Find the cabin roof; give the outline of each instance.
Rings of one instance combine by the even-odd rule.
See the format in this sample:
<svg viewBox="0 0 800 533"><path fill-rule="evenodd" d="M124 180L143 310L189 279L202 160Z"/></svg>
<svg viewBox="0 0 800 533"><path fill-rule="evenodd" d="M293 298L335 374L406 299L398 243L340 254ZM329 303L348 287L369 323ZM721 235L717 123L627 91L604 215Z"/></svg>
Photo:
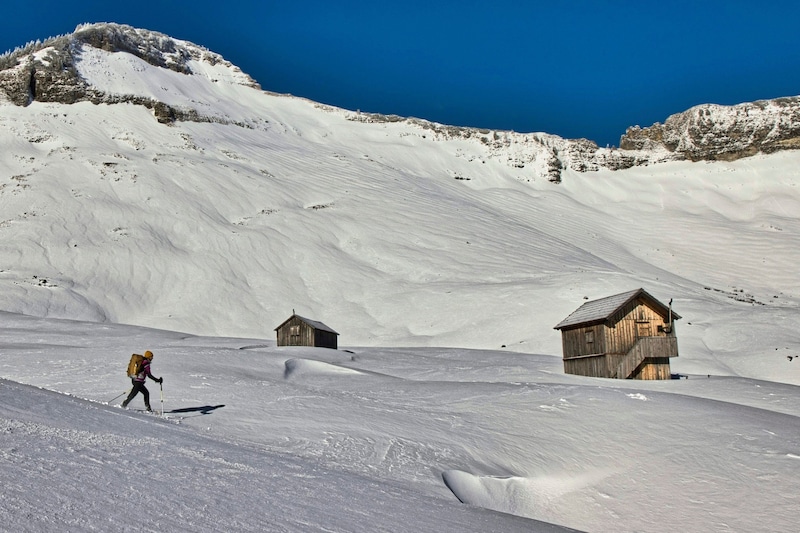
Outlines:
<svg viewBox="0 0 800 533"><path fill-rule="evenodd" d="M643 289L640 288L635 290L591 301L585 303L554 327L554 329L561 329L581 325L585 325L597 323L605 321L630 302L635 299L641 296L645 297L653 306L657 310L661 312L665 315L669 312L669 307L664 305L653 297ZM672 318L677 319L682 318L673 311Z"/></svg>
<svg viewBox="0 0 800 533"><path fill-rule="evenodd" d="M280 329L290 321L294 318L297 318L304 322L315 329L329 332L338 335L340 334L320 321L313 320L294 314L274 329L276 331Z"/></svg>

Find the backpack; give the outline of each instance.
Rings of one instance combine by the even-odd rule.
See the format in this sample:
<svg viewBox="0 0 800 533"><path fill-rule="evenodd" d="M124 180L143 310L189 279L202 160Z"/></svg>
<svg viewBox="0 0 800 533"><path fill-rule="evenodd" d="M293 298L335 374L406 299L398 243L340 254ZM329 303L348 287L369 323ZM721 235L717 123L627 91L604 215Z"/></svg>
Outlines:
<svg viewBox="0 0 800 533"><path fill-rule="evenodd" d="M139 354L132 354L132 355L127 367L127 374L129 378L133 378L143 370L143 364L144 356Z"/></svg>

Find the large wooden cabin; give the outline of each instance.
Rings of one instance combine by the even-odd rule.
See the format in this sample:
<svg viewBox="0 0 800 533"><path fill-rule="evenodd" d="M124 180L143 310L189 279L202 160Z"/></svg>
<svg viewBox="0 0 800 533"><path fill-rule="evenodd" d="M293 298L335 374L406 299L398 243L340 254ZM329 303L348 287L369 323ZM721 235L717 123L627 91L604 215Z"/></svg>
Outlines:
<svg viewBox="0 0 800 533"><path fill-rule="evenodd" d="M677 338L675 334L674 321L680 318L669 306L663 304L642 289L632 291L592 301L585 303L556 326L562 335L564 373L596 377L628 379L658 380L671 378L670 358L678 356Z"/></svg>

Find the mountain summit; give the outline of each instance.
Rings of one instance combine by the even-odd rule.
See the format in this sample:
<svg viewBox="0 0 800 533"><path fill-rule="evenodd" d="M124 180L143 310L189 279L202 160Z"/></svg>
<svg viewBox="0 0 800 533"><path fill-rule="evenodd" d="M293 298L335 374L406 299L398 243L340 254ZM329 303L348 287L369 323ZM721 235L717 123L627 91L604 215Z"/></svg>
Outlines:
<svg viewBox="0 0 800 533"><path fill-rule="evenodd" d="M167 123L176 120L197 120L202 118L194 108L170 104L170 99L161 94L136 89L137 80L133 77L118 81L128 85L111 86L103 76L103 69L111 54L118 54L133 72L142 71L136 67L137 60L153 66L187 76L200 77L211 83L234 84L258 88L257 83L219 55L195 44L175 39L160 33L117 24L104 23L79 26L73 34L31 44L0 58L0 87L10 101L17 105L26 106L35 101L71 104L82 101L88 101L96 104L133 103L152 109L159 121Z"/></svg>

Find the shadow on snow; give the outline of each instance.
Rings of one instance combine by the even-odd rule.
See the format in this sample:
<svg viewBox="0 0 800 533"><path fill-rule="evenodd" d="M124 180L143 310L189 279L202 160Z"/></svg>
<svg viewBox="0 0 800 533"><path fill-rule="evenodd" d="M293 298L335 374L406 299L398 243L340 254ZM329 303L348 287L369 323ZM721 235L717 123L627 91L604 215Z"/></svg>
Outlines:
<svg viewBox="0 0 800 533"><path fill-rule="evenodd" d="M223 403L222 405L210 406L210 405L194 407L190 407L175 409L166 412L168 413L191 413L210 414L217 409L225 407Z"/></svg>

